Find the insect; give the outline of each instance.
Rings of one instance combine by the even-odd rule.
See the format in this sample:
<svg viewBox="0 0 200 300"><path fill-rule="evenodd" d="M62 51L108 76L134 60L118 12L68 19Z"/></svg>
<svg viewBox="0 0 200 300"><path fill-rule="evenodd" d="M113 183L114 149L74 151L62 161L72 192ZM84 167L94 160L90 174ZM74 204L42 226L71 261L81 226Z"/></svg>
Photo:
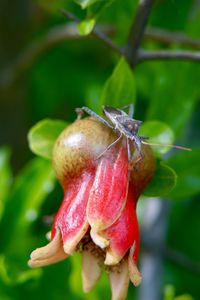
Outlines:
<svg viewBox="0 0 200 300"><path fill-rule="evenodd" d="M76 111L78 115L78 119L80 119L84 112L95 118L102 123L110 128L116 133L118 134L118 138L103 151L98 158L99 158L109 149L117 143L123 138L121 137L126 137L128 146L128 158L130 162L133 158L131 154L131 143L134 143L138 154L137 161L141 159L142 157L141 145L144 140L149 137L140 136L138 135L139 128L143 121L133 119L134 108L133 104L131 104L125 108L129 108L128 115L124 110L107 106L103 106L103 111L108 120L108 121L97 114L93 111L87 107L77 108Z"/></svg>
<svg viewBox="0 0 200 300"><path fill-rule="evenodd" d="M100 155L97 159L101 157L105 152L117 143L124 137L127 139L128 152L128 156L129 162L133 162L133 155L131 153L131 148L133 144L136 149L137 154L136 156L135 163L139 161L142 157L142 144L155 145L160 145L158 144L154 144L146 142L149 137L145 136L139 136L139 128L143 122L139 120L134 119L133 116L134 112L134 108L133 103L121 109L105 106L103 108L103 112L107 118L108 121L87 107L77 108L76 110L79 120L85 112L86 113L95 118L102 123L110 128L116 133L118 134L118 138L105 149ZM171 147L189 151L192 149L185 148L180 146L172 145L164 145L167 146L171 146ZM129 108L128 114L122 109Z"/></svg>

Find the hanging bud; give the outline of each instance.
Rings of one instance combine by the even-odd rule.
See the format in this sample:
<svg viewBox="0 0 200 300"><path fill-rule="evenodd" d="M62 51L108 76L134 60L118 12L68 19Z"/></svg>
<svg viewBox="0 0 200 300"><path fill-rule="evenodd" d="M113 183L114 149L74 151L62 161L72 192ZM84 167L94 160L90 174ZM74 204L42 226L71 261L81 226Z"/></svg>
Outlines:
<svg viewBox="0 0 200 300"><path fill-rule="evenodd" d="M61 260L81 249L83 260L82 270L83 288L86 293L96 284L104 267L108 273L112 292L112 300L122 300L126 298L129 279L136 285L140 283L142 278L137 266L137 261L139 249L139 231L136 210L137 201L141 193L153 176L155 168L155 160L150 147L142 144L142 159L136 163L132 162L132 167L130 172L130 163L128 159L127 141L125 137L106 151L104 150L117 139L117 135L109 128L92 118L87 118L75 122L65 129L56 141L53 153L53 165L58 179L64 190L64 198L53 224L50 243L46 246L33 251L29 264L32 267L44 266Z"/></svg>

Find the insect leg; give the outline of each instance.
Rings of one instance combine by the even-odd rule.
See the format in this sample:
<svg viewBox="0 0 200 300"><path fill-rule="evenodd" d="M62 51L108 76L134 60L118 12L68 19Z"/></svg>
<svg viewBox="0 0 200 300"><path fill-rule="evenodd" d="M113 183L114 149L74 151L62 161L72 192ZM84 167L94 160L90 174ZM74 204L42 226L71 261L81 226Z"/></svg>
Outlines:
<svg viewBox="0 0 200 300"><path fill-rule="evenodd" d="M129 110L128 114L130 118L133 118L134 112L134 105L131 103L129 106Z"/></svg>
<svg viewBox="0 0 200 300"><path fill-rule="evenodd" d="M123 135L124 134L120 133L120 136L106 148L96 159L96 160L103 156L106 152L107 151L113 146L117 143L119 142Z"/></svg>
<svg viewBox="0 0 200 300"><path fill-rule="evenodd" d="M128 161L131 161L131 146L130 142L131 142L127 137L127 145L128 157Z"/></svg>
<svg viewBox="0 0 200 300"><path fill-rule="evenodd" d="M83 117L84 111L82 108L76 108L75 111L77 115L77 120L79 120Z"/></svg>
<svg viewBox="0 0 200 300"><path fill-rule="evenodd" d="M145 140L149 139L149 136L140 136L141 141L142 143L144 139Z"/></svg>
<svg viewBox="0 0 200 300"><path fill-rule="evenodd" d="M141 147L142 143L140 137L136 135L135 135L133 140L137 153L135 159L134 158L134 153L131 159L132 163L134 162L134 164L138 163L142 158L142 151Z"/></svg>
<svg viewBox="0 0 200 300"><path fill-rule="evenodd" d="M76 108L76 110L75 110L77 114L77 119L81 119L81 118L84 113L84 112L88 114L93 117L106 126L112 129L114 129L112 125L103 118L87 107L82 106L84 107L80 108Z"/></svg>

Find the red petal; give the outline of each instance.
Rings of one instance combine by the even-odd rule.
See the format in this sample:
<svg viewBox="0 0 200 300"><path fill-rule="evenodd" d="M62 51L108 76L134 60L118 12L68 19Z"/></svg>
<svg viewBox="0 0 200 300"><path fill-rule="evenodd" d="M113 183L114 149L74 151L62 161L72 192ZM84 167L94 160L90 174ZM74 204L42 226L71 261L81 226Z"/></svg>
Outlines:
<svg viewBox="0 0 200 300"><path fill-rule="evenodd" d="M99 163L94 182L90 195L88 204L87 209L88 220L92 228L97 232L110 226L118 219L121 213L124 208L126 202L126 198L128 183L128 166L127 147L122 146L117 154L116 146L108 150Z"/></svg>
<svg viewBox="0 0 200 300"><path fill-rule="evenodd" d="M106 256L105 264L110 265L117 264L124 256L134 242L136 243L137 247L137 253L138 255L139 239L139 231L137 218L136 211L136 202L131 191L129 190L126 204L125 208L120 217L112 226L101 232L99 234L103 237L109 240L110 244L107 251Z"/></svg>
<svg viewBox="0 0 200 300"><path fill-rule="evenodd" d="M70 255L75 249L79 241L80 241L87 231L89 226L86 216L86 208L88 201L90 191L94 180L94 175L95 173L93 169L92 171L83 173L79 178L73 180L67 188L63 202L57 214L52 230L52 237L57 227L59 228L62 234L64 251Z"/></svg>

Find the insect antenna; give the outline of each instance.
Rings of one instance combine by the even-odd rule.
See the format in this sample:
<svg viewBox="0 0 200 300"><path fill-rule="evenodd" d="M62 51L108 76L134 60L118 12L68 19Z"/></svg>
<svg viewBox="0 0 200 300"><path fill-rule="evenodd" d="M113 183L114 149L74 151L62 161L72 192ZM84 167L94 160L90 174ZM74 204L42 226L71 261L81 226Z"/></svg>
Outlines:
<svg viewBox="0 0 200 300"><path fill-rule="evenodd" d="M142 142L141 140L142 144L153 146L156 146L169 147L181 150L188 151L192 151L192 149L190 148L185 147L177 145L167 144L152 143L146 142L142 140Z"/></svg>

